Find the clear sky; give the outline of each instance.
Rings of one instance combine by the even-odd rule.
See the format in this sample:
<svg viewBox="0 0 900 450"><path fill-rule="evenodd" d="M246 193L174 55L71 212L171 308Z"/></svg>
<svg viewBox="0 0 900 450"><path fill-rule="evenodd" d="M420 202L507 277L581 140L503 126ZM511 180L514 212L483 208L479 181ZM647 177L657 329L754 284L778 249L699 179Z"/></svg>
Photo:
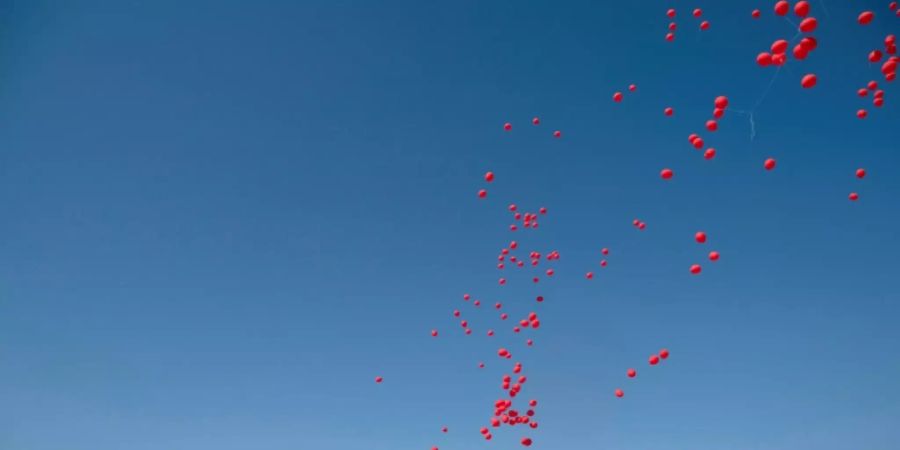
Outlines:
<svg viewBox="0 0 900 450"><path fill-rule="evenodd" d="M812 1L819 46L804 62L789 61L766 91L776 69L756 67L755 56L777 39L794 37L795 27L771 14L771 1L343 1L5 0L0 7L0 450L285 450L514 449L528 435L539 449L706 450L889 450L900 440L900 332L898 328L900 108L896 83L886 87L885 106L877 110L854 92L881 73L864 56L900 27L885 1ZM495 356L499 346L510 348L530 379L519 398L537 398L539 429L503 428L487 443L479 437L511 363ZM496 254L514 237L526 252L559 250L555 277L533 284L528 273L507 270L508 285L499 287ZM717 94L732 100L716 134L703 133L719 155L708 162L686 142L688 133L701 132ZM509 202L529 211L549 207L538 231L510 233ZM536 310L543 327L527 335L515 335L490 305L499 300L514 319ZM678 7L676 42L665 43L667 7ZM673 353L661 366L648 368L647 357L665 346ZM712 28L702 33L688 11L701 6ZM486 200L475 198L489 169L497 175ZM877 12L872 26L860 27L854 19L866 7ZM639 88L616 105L610 95L632 83ZM474 334L464 335L451 310L461 309ZM819 75L815 89L799 88L805 73ZM488 305L477 309L461 299L468 292ZM610 247L609 267L599 268L601 247ZM671 182L658 179L663 166L676 170ZM697 229L710 235L703 247L692 241ZM766 157L778 158L774 172L761 168ZM718 264L704 260L709 250L722 252ZM648 223L643 233L630 226L635 217ZM692 263L704 263L701 276L687 273ZM866 121L854 117L861 106L871 110ZM869 171L864 181L852 176L859 166ZM635 380L624 377L628 366L639 369Z"/></svg>

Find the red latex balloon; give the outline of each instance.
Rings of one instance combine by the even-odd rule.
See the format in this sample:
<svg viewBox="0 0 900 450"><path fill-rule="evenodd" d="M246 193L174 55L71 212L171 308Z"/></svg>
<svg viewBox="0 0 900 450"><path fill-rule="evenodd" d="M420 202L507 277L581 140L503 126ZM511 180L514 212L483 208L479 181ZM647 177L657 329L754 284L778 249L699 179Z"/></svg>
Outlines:
<svg viewBox="0 0 900 450"><path fill-rule="evenodd" d="M851 192L848 197L851 201L857 201L859 197L857 193L853 192Z"/></svg>
<svg viewBox="0 0 900 450"><path fill-rule="evenodd" d="M712 261L717 261L720 257L720 256L719 252L715 251L711 251L709 254L709 259Z"/></svg>
<svg viewBox="0 0 900 450"><path fill-rule="evenodd" d="M484 177L486 182L491 182L494 180L494 176L493 172L487 172Z"/></svg>
<svg viewBox="0 0 900 450"><path fill-rule="evenodd" d="M561 131L554 131L553 136L556 138L560 138L561 136Z"/></svg>
<svg viewBox="0 0 900 450"><path fill-rule="evenodd" d="M786 55L782 53L778 54L776 54L772 55L772 64L776 66L781 66L785 64L786 60Z"/></svg>
<svg viewBox="0 0 900 450"><path fill-rule="evenodd" d="M856 177L862 179L866 176L866 170L861 168L856 170Z"/></svg>
<svg viewBox="0 0 900 450"><path fill-rule="evenodd" d="M660 174L661 178L665 180L667 180L671 179L674 173L671 169L663 169Z"/></svg>
<svg viewBox="0 0 900 450"><path fill-rule="evenodd" d="M774 7L774 11L776 15L783 16L787 14L789 10L789 3L786 1L782 0L777 2Z"/></svg>
<svg viewBox="0 0 900 450"><path fill-rule="evenodd" d="M693 10L693 16L696 17L700 17L702 14L702 10L699 8L697 8Z"/></svg>
<svg viewBox="0 0 900 450"><path fill-rule="evenodd" d="M785 40L777 40L771 45L770 49L773 54L781 54L785 53L788 47L788 42Z"/></svg>
<svg viewBox="0 0 900 450"><path fill-rule="evenodd" d="M805 59L808 55L808 50L798 43L797 45L795 45L792 51L793 54L796 59L801 60Z"/></svg>
<svg viewBox="0 0 900 450"><path fill-rule="evenodd" d="M702 231L698 231L695 235L695 239L697 243L705 243L707 238L706 234Z"/></svg>
<svg viewBox="0 0 900 450"><path fill-rule="evenodd" d="M669 356L669 351L666 349L662 349L659 354L660 358L665 359L667 359Z"/></svg>
<svg viewBox="0 0 900 450"><path fill-rule="evenodd" d="M817 41L813 36L809 36L801 39L799 45L804 48L808 52L813 51L817 46Z"/></svg>
<svg viewBox="0 0 900 450"><path fill-rule="evenodd" d="M504 130L509 131L512 129L512 125L509 123L505 123L504 126Z"/></svg>
<svg viewBox="0 0 900 450"><path fill-rule="evenodd" d="M635 377L637 373L635 369L631 368L630 367L627 371L627 375L629 378L633 378Z"/></svg>
<svg viewBox="0 0 900 450"><path fill-rule="evenodd" d="M483 189L482 189L478 191L478 197L481 198L486 198L487 194L487 191Z"/></svg>
<svg viewBox="0 0 900 450"><path fill-rule="evenodd" d="M704 156L705 159L709 160L714 158L716 154L716 150L714 148L710 148L705 151Z"/></svg>
<svg viewBox="0 0 900 450"><path fill-rule="evenodd" d="M706 125L707 130L714 132L716 131L718 126L716 121L714 120L707 120Z"/></svg>
<svg viewBox="0 0 900 450"><path fill-rule="evenodd" d="M760 10L756 9L751 12L751 17L755 19L758 19L761 15L761 14Z"/></svg>
<svg viewBox="0 0 900 450"><path fill-rule="evenodd" d="M817 82L817 78L816 75L812 74L806 74L801 80L801 86L804 88L811 88L815 86Z"/></svg>
<svg viewBox="0 0 900 450"><path fill-rule="evenodd" d="M621 398L624 396L624 392L620 389L616 389L614 392L615 396L619 398Z"/></svg>
<svg viewBox="0 0 900 450"><path fill-rule="evenodd" d="M772 158L769 158L764 161L764 168L767 170L771 170L775 168L776 164L776 160Z"/></svg>
<svg viewBox="0 0 900 450"><path fill-rule="evenodd" d="M527 447L528 446L532 445L532 439L525 437L527 438L522 438L521 443L522 445Z"/></svg>
<svg viewBox="0 0 900 450"><path fill-rule="evenodd" d="M874 13L870 11L863 11L858 17L858 23L861 25L867 25L871 23L874 17Z"/></svg>
<svg viewBox="0 0 900 450"><path fill-rule="evenodd" d="M608 255L609 253L609 252L608 248L604 248L600 250L603 255Z"/></svg>
<svg viewBox="0 0 900 450"><path fill-rule="evenodd" d="M378 383L382 383L383 379L384 378L380 376L376 376L375 378L375 382Z"/></svg>
<svg viewBox="0 0 900 450"><path fill-rule="evenodd" d="M806 1L800 1L794 5L794 12L797 16L804 17L808 15L810 8L810 4Z"/></svg>
<svg viewBox="0 0 900 450"><path fill-rule="evenodd" d="M672 116L674 112L673 108L669 107L668 107L664 109L664 115L668 116Z"/></svg>
<svg viewBox="0 0 900 450"><path fill-rule="evenodd" d="M866 97L868 94L868 90L864 88L862 88L858 90L857 93L859 97Z"/></svg>
<svg viewBox="0 0 900 450"><path fill-rule="evenodd" d="M714 101L714 105L716 108L723 109L727 108L729 101L727 97L725 96L717 96Z"/></svg>
<svg viewBox="0 0 900 450"><path fill-rule="evenodd" d="M431 332L431 336L433 337L437 337L438 335L438 331L436 330L432 330Z"/></svg>
<svg viewBox="0 0 900 450"><path fill-rule="evenodd" d="M613 100L616 102L621 102L623 95L621 92L615 92L613 95Z"/></svg>
<svg viewBox="0 0 900 450"><path fill-rule="evenodd" d="M674 40L675 36L674 34L670 32L671 33L667 33L665 37L666 41L668 41L670 42Z"/></svg>
<svg viewBox="0 0 900 450"><path fill-rule="evenodd" d="M701 266L699 264L695 264L690 267L690 272L695 275L700 273L702 270Z"/></svg>
<svg viewBox="0 0 900 450"><path fill-rule="evenodd" d="M702 30L706 30L709 29L710 23L707 21L702 21L699 28Z"/></svg>
<svg viewBox="0 0 900 450"><path fill-rule="evenodd" d="M812 17L808 17L801 21L799 27L800 31L806 33L810 33L814 31L817 27L817 20Z"/></svg>
<svg viewBox="0 0 900 450"><path fill-rule="evenodd" d="M768 66L772 64L772 56L767 52L763 52L759 53L756 59L757 63L759 66L764 67Z"/></svg>
<svg viewBox="0 0 900 450"><path fill-rule="evenodd" d="M648 359L649 364L652 365L657 365L659 362L659 357L656 355L651 355Z"/></svg>
<svg viewBox="0 0 900 450"><path fill-rule="evenodd" d="M532 120L533 125L539 125L540 123L540 119L538 117L534 117Z"/></svg>
<svg viewBox="0 0 900 450"><path fill-rule="evenodd" d="M593 274L592 272L587 272L586 274L586 278L588 279L592 279L594 275Z"/></svg>
<svg viewBox="0 0 900 450"><path fill-rule="evenodd" d="M629 91L633 92L636 91L636 85L634 84L630 84L628 88L629 90Z"/></svg>
<svg viewBox="0 0 900 450"><path fill-rule="evenodd" d="M675 9L669 9L666 14L668 18L674 18L676 14L676 13Z"/></svg>
<svg viewBox="0 0 900 450"><path fill-rule="evenodd" d="M864 109L859 109L856 114L859 119L864 119L866 118L868 114L866 110Z"/></svg>
<svg viewBox="0 0 900 450"><path fill-rule="evenodd" d="M872 50L869 54L867 59L871 62L877 62L881 60L883 56L882 52L878 50Z"/></svg>

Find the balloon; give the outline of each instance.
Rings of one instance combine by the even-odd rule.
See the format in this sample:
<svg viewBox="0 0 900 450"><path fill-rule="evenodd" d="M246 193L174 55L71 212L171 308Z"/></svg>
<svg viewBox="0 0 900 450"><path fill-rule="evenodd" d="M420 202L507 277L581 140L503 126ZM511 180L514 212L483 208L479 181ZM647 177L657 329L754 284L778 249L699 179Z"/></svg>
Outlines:
<svg viewBox="0 0 900 450"><path fill-rule="evenodd" d="M540 123L540 119L538 117L534 117L532 120L533 125L539 125Z"/></svg>
<svg viewBox="0 0 900 450"><path fill-rule="evenodd" d="M714 101L714 105L716 108L723 109L727 108L729 101L727 97L725 96L717 96Z"/></svg>
<svg viewBox="0 0 900 450"><path fill-rule="evenodd" d="M539 209L539 213L543 215L546 215L548 210L547 209L546 207L542 207Z"/></svg>
<svg viewBox="0 0 900 450"><path fill-rule="evenodd" d="M693 264L690 268L690 273L695 275L700 273L702 270L701 266L698 264Z"/></svg>
<svg viewBox="0 0 900 450"><path fill-rule="evenodd" d="M592 279L594 275L593 274L592 272L587 272L586 274L586 278L588 279Z"/></svg>
<svg viewBox="0 0 900 450"><path fill-rule="evenodd" d="M857 169L855 174L857 178L862 179L866 176L866 170L862 168L858 169Z"/></svg>
<svg viewBox="0 0 900 450"><path fill-rule="evenodd" d="M876 107L882 107L883 105L883 98L874 98L873 101L873 105Z"/></svg>
<svg viewBox="0 0 900 450"><path fill-rule="evenodd" d="M693 10L693 16L696 17L700 17L702 14L702 10L699 8Z"/></svg>
<svg viewBox="0 0 900 450"><path fill-rule="evenodd" d="M491 182L494 180L494 176L493 172L487 172L484 177L486 182Z"/></svg>
<svg viewBox="0 0 900 450"><path fill-rule="evenodd" d="M783 16L787 14L789 9L789 3L786 1L782 0L777 2L774 7L774 11L776 15Z"/></svg>
<svg viewBox="0 0 900 450"><path fill-rule="evenodd" d="M465 301L468 301L470 299L470 295L468 294L464 294L463 297Z"/></svg>
<svg viewBox="0 0 900 450"><path fill-rule="evenodd" d="M769 158L764 161L764 168L767 170L771 170L775 168L776 164L776 160L772 158Z"/></svg>
<svg viewBox="0 0 900 450"><path fill-rule="evenodd" d="M675 9L669 9L666 14L668 18L674 18L676 14L676 13Z"/></svg>
<svg viewBox="0 0 900 450"><path fill-rule="evenodd" d="M810 6L807 1L800 1L794 5L794 10L795 14L800 17L804 17L809 14Z"/></svg>
<svg viewBox="0 0 900 450"><path fill-rule="evenodd" d="M677 28L677 24L674 22L670 22L668 26L668 30L673 31L675 31Z"/></svg>
<svg viewBox="0 0 900 450"><path fill-rule="evenodd" d="M717 122L714 120L707 120L706 125L707 130L713 132L717 130Z"/></svg>
<svg viewBox="0 0 900 450"><path fill-rule="evenodd" d="M633 92L636 91L636 85L634 84L630 84L628 88L629 90L629 91Z"/></svg>
<svg viewBox="0 0 900 450"><path fill-rule="evenodd" d="M763 52L759 53L756 59L758 65L762 67L765 67L771 64L772 64L772 56L767 52Z"/></svg>
<svg viewBox="0 0 900 450"><path fill-rule="evenodd" d="M868 94L868 90L864 88L862 88L857 91L858 96L862 97L866 97Z"/></svg>
<svg viewBox="0 0 900 450"><path fill-rule="evenodd" d="M703 139L698 137L698 138L693 141L693 145L696 149L700 149L704 146L704 142Z"/></svg>
<svg viewBox="0 0 900 450"><path fill-rule="evenodd" d="M664 109L664 115L667 116L672 116L674 112L673 108L669 107L668 107Z"/></svg>
<svg viewBox="0 0 900 450"><path fill-rule="evenodd" d="M714 148L710 148L705 151L704 156L705 159L709 160L714 158L716 154L716 150Z"/></svg>
<svg viewBox="0 0 900 450"><path fill-rule="evenodd" d="M804 88L811 88L815 86L817 82L817 78L815 74L806 74L801 80L801 86Z"/></svg>
<svg viewBox="0 0 900 450"><path fill-rule="evenodd" d="M665 180L671 179L674 173L671 169L663 169L660 174L661 178Z"/></svg>
<svg viewBox="0 0 900 450"><path fill-rule="evenodd" d="M751 17L755 19L757 19L759 18L761 14L760 10L756 9L751 12Z"/></svg>
<svg viewBox="0 0 900 450"><path fill-rule="evenodd" d="M720 257L720 256L719 252L715 251L711 251L709 254L709 259L712 261L717 261Z"/></svg>
<svg viewBox="0 0 900 450"><path fill-rule="evenodd" d="M512 125L509 123L505 123L504 126L503 125L505 131L510 131L512 129Z"/></svg>
<svg viewBox="0 0 900 450"><path fill-rule="evenodd" d="M614 392L615 396L619 398L621 398L624 396L624 392L620 389L616 389Z"/></svg>
<svg viewBox="0 0 900 450"><path fill-rule="evenodd" d="M713 117L717 119L721 118L724 114L724 109L720 108L714 108L713 113Z"/></svg>
<svg viewBox="0 0 900 450"><path fill-rule="evenodd" d="M637 373L635 369L631 368L630 367L627 371L627 375L629 378L633 378L635 377Z"/></svg>
<svg viewBox="0 0 900 450"><path fill-rule="evenodd" d="M438 331L436 330L431 330L431 336L433 337L437 337L438 335Z"/></svg>
<svg viewBox="0 0 900 450"><path fill-rule="evenodd" d="M859 197L857 193L853 192L851 192L848 197L852 201L857 201Z"/></svg>
<svg viewBox="0 0 900 450"><path fill-rule="evenodd" d="M695 233L695 239L697 243L705 243L707 238L706 234L702 231L699 231Z"/></svg>
<svg viewBox="0 0 900 450"><path fill-rule="evenodd" d="M665 359L667 359L669 355L669 351L666 349L662 349L659 354L660 358Z"/></svg>
<svg viewBox="0 0 900 450"><path fill-rule="evenodd" d="M870 11L863 11L858 17L858 23L861 25L868 25L872 21L874 17L874 13Z"/></svg>
<svg viewBox="0 0 900 450"><path fill-rule="evenodd" d="M384 378L380 376L376 376L375 378L375 382L378 383L382 383L383 379Z"/></svg>
<svg viewBox="0 0 900 450"><path fill-rule="evenodd" d="M795 45L792 51L793 54L796 59L801 60L805 59L808 55L808 51L802 45L798 44L796 45Z"/></svg>
<svg viewBox="0 0 900 450"><path fill-rule="evenodd" d="M871 81L867 84L867 88L870 90L874 90L878 88L878 86L877 82L873 81Z"/></svg>
<svg viewBox="0 0 900 450"><path fill-rule="evenodd" d="M602 267L606 267L607 265L607 261L605 260L601 260L600 265Z"/></svg>
<svg viewBox="0 0 900 450"><path fill-rule="evenodd" d="M706 30L709 28L710 24L708 21L703 21L702 23L701 21L700 28L702 30Z"/></svg>
<svg viewBox="0 0 900 450"><path fill-rule="evenodd" d="M883 55L881 51L877 50L873 50L869 53L868 58L869 62L876 62L880 61Z"/></svg>
<svg viewBox="0 0 900 450"><path fill-rule="evenodd" d="M608 248L604 248L600 250L603 255L608 255L609 253L609 252Z"/></svg>
<svg viewBox="0 0 900 450"><path fill-rule="evenodd" d="M481 198L486 198L487 194L487 191L483 189L482 189L478 191L478 197Z"/></svg>
<svg viewBox="0 0 900 450"><path fill-rule="evenodd" d="M526 437L527 438L522 438L521 443L524 446L529 446L532 444L532 440L531 439Z"/></svg>
<svg viewBox="0 0 900 450"><path fill-rule="evenodd" d="M781 66L786 62L786 58L785 54L781 53L780 54L776 54L772 55L772 64L776 66Z"/></svg>
<svg viewBox="0 0 900 450"><path fill-rule="evenodd" d="M544 300L543 296L537 296L536 299L537 303L538 301L539 303L544 301Z"/></svg>
<svg viewBox="0 0 900 450"><path fill-rule="evenodd" d="M773 54L782 54L786 52L789 43L785 40L777 40L772 44L770 49Z"/></svg>
<svg viewBox="0 0 900 450"><path fill-rule="evenodd" d="M866 110L864 109L859 109L856 114L859 119L863 119L866 118L868 114Z"/></svg>
<svg viewBox="0 0 900 450"><path fill-rule="evenodd" d="M613 100L616 102L621 102L623 95L621 92L615 92L613 96Z"/></svg>
<svg viewBox="0 0 900 450"><path fill-rule="evenodd" d="M814 17L809 17L802 20L799 26L800 31L806 33L810 33L814 31L817 27L817 21Z"/></svg>
<svg viewBox="0 0 900 450"><path fill-rule="evenodd" d="M648 360L649 364L652 365L657 365L659 362L659 357L656 355L651 355Z"/></svg>
<svg viewBox="0 0 900 450"><path fill-rule="evenodd" d="M813 50L817 47L817 41L813 36L809 36L801 39L799 45L809 52Z"/></svg>
<svg viewBox="0 0 900 450"><path fill-rule="evenodd" d="M561 131L554 131L553 136L556 138L560 138L561 136Z"/></svg>
<svg viewBox="0 0 900 450"><path fill-rule="evenodd" d="M668 41L670 42L674 40L674 34L670 32L671 33L667 33L665 37L666 41Z"/></svg>

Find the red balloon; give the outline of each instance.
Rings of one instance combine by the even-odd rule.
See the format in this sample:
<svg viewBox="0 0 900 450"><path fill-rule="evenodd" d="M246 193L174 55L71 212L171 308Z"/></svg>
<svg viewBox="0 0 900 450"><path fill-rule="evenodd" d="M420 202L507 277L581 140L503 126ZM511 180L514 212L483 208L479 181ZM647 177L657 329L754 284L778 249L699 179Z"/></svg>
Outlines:
<svg viewBox="0 0 900 450"><path fill-rule="evenodd" d="M705 243L707 238L706 234L702 231L699 231L695 233L695 239L697 243Z"/></svg>
<svg viewBox="0 0 900 450"><path fill-rule="evenodd" d="M659 354L660 358L665 359L667 359L669 355L669 351L666 349L662 349Z"/></svg>
<svg viewBox="0 0 900 450"><path fill-rule="evenodd" d="M878 86L877 82L873 81L871 81L867 84L867 88L870 90L874 90L878 88Z"/></svg>
<svg viewBox="0 0 900 450"><path fill-rule="evenodd" d="M696 17L700 17L702 14L702 10L699 8L693 10L693 16Z"/></svg>
<svg viewBox="0 0 900 450"><path fill-rule="evenodd" d="M616 389L614 392L615 396L619 398L621 398L624 396L624 392L620 389Z"/></svg>
<svg viewBox="0 0 900 450"><path fill-rule="evenodd" d="M700 149L704 146L704 142L703 139L698 137L698 138L693 141L693 145L696 149Z"/></svg>
<svg viewBox="0 0 900 450"><path fill-rule="evenodd" d="M540 119L538 117L534 117L532 120L533 125L539 125L540 123Z"/></svg>
<svg viewBox="0 0 900 450"><path fill-rule="evenodd" d="M767 52L763 52L759 53L756 59L758 65L764 67L768 66L768 65L772 64L772 56Z"/></svg>
<svg viewBox="0 0 900 450"><path fill-rule="evenodd" d="M873 50L869 53L868 58L869 62L876 62L880 61L883 55L881 51L877 50Z"/></svg>
<svg viewBox="0 0 900 450"><path fill-rule="evenodd" d="M856 170L856 177L861 179L865 177L866 175L866 170L861 168Z"/></svg>
<svg viewBox="0 0 900 450"><path fill-rule="evenodd" d="M853 192L852 191L849 195L849 199L852 201L857 201L859 197L857 193Z"/></svg>
<svg viewBox="0 0 900 450"><path fill-rule="evenodd" d="M669 107L668 107L664 109L664 114L667 116L672 116L674 112L673 108Z"/></svg>
<svg viewBox="0 0 900 450"><path fill-rule="evenodd" d="M874 17L874 13L870 11L863 11L858 17L858 23L862 25L868 25L872 21Z"/></svg>
<svg viewBox="0 0 900 450"><path fill-rule="evenodd" d="M512 125L509 123L505 123L504 126L504 130L509 131L512 129Z"/></svg>
<svg viewBox="0 0 900 450"><path fill-rule="evenodd" d="M669 9L666 14L668 18L674 18L676 14L676 13L675 9Z"/></svg>
<svg viewBox="0 0 900 450"><path fill-rule="evenodd" d="M874 98L873 101L873 105L876 107L882 107L883 105L883 98Z"/></svg>
<svg viewBox="0 0 900 450"><path fill-rule="evenodd" d="M670 42L674 40L675 36L674 34L670 32L671 33L667 33L665 37L666 41L668 41Z"/></svg>
<svg viewBox="0 0 900 450"><path fill-rule="evenodd" d="M811 88L815 86L817 82L817 78L816 75L812 74L806 74L801 80L801 86L804 88Z"/></svg>
<svg viewBox="0 0 900 450"><path fill-rule="evenodd" d="M540 303L541 301L542 303L544 299L543 296L537 296L536 299L536 301Z"/></svg>
<svg viewBox="0 0 900 450"><path fill-rule="evenodd" d="M484 177L486 182L491 182L494 180L494 176L493 172L487 172Z"/></svg>
<svg viewBox="0 0 900 450"><path fill-rule="evenodd" d="M807 1L800 1L794 5L794 11L797 16L804 17L809 14L810 6Z"/></svg>
<svg viewBox="0 0 900 450"><path fill-rule="evenodd" d="M714 148L710 148L705 151L704 156L705 159L709 160L714 158L716 154L716 150Z"/></svg>
<svg viewBox="0 0 900 450"><path fill-rule="evenodd" d="M789 9L789 3L786 1L782 0L777 2L774 7L774 11L776 15L783 16L787 14Z"/></svg>
<svg viewBox="0 0 900 450"><path fill-rule="evenodd" d="M487 191L483 189L482 189L478 191L478 197L481 198L486 198L487 194Z"/></svg>
<svg viewBox="0 0 900 450"><path fill-rule="evenodd" d="M616 102L621 102L623 95L621 92L615 92L613 95L613 100Z"/></svg>
<svg viewBox="0 0 900 450"><path fill-rule="evenodd" d="M592 279L594 275L593 274L592 272L587 272L586 274L586 278L588 279Z"/></svg>
<svg viewBox="0 0 900 450"><path fill-rule="evenodd" d="M776 160L772 158L769 158L764 161L764 168L767 170L771 170L775 168L776 164Z"/></svg>
<svg viewBox="0 0 900 450"><path fill-rule="evenodd" d="M898 2L894 1L889 4L889 9L892 11L896 10L898 6Z"/></svg>
<svg viewBox="0 0 900 450"><path fill-rule="evenodd" d="M560 138L561 136L561 131L554 131L553 136L556 138Z"/></svg>
<svg viewBox="0 0 900 450"><path fill-rule="evenodd" d="M801 60L805 59L808 55L808 53L807 49L802 46L801 44L796 44L798 45L795 45L792 51L793 54L796 59Z"/></svg>
<svg viewBox="0 0 900 450"><path fill-rule="evenodd" d="M522 445L527 447L528 446L532 445L532 441L531 439L526 437L527 438L522 438L521 443Z"/></svg>
<svg viewBox="0 0 900 450"><path fill-rule="evenodd" d="M782 54L786 52L789 43L785 40L777 40L772 44L770 49L773 54Z"/></svg>
<svg viewBox="0 0 900 450"><path fill-rule="evenodd" d="M604 248L600 250L603 255L608 255L609 253L609 252L608 248Z"/></svg>
<svg viewBox="0 0 900 450"><path fill-rule="evenodd" d="M702 270L701 266L698 264L693 264L690 268L690 272L695 275L700 273Z"/></svg>
<svg viewBox="0 0 900 450"><path fill-rule="evenodd" d="M634 84L630 84L628 88L629 90L629 91L633 92L636 91L636 85Z"/></svg>
<svg viewBox="0 0 900 450"><path fill-rule="evenodd" d="M814 31L817 27L817 21L814 17L809 17L802 20L799 26L800 31L806 33L810 33Z"/></svg>
<svg viewBox="0 0 900 450"><path fill-rule="evenodd" d="M751 12L751 17L755 19L757 19L759 18L761 14L760 10L756 9Z"/></svg>
<svg viewBox="0 0 900 450"><path fill-rule="evenodd" d="M706 125L707 130L713 132L717 130L717 122L714 120L707 120Z"/></svg>
<svg viewBox="0 0 900 450"><path fill-rule="evenodd" d="M542 207L539 209L539 213L543 215L546 215L548 210L547 209L546 207Z"/></svg>
<svg viewBox="0 0 900 450"><path fill-rule="evenodd" d="M661 178L666 180L671 179L674 173L671 169L663 169L660 174Z"/></svg>
<svg viewBox="0 0 900 450"><path fill-rule="evenodd" d="M727 97L725 96L717 96L714 101L714 105L716 108L723 109L727 108L729 101Z"/></svg>
<svg viewBox="0 0 900 450"><path fill-rule="evenodd" d="M817 41L813 36L809 36L801 39L799 45L809 52L813 50L817 47Z"/></svg>
<svg viewBox="0 0 900 450"><path fill-rule="evenodd" d="M627 371L627 375L629 378L633 378L635 377L637 373L635 369L631 368L630 367Z"/></svg>
<svg viewBox="0 0 900 450"><path fill-rule="evenodd" d="M377 383L381 383L383 381L383 377L379 376L376 376L375 378L375 382Z"/></svg>
<svg viewBox="0 0 900 450"><path fill-rule="evenodd" d="M659 362L659 357L656 355L651 355L648 360L649 364L652 365L657 365Z"/></svg>
<svg viewBox="0 0 900 450"><path fill-rule="evenodd" d="M720 257L720 256L719 252L715 251L711 251L709 254L709 259L712 261L717 261Z"/></svg>
<svg viewBox="0 0 900 450"><path fill-rule="evenodd" d="M868 114L866 110L864 109L859 109L856 114L859 119L863 119L866 118Z"/></svg>
<svg viewBox="0 0 900 450"><path fill-rule="evenodd" d="M721 118L724 114L724 109L720 108L714 108L713 113L713 117L717 119Z"/></svg>
<svg viewBox="0 0 900 450"><path fill-rule="evenodd" d="M437 337L438 335L438 331L436 330L432 330L431 332L431 336L433 337Z"/></svg>
<svg viewBox="0 0 900 450"><path fill-rule="evenodd" d="M772 55L772 64L776 66L783 66L786 61L786 55L782 53L778 54L776 54Z"/></svg>
<svg viewBox="0 0 900 450"><path fill-rule="evenodd" d="M708 21L703 21L702 23L701 21L700 28L702 30L706 30L709 28L710 24Z"/></svg>
<svg viewBox="0 0 900 450"><path fill-rule="evenodd" d="M677 25L675 22L671 22L670 24L669 22L668 28L670 31L674 31L677 29Z"/></svg>
<svg viewBox="0 0 900 450"><path fill-rule="evenodd" d="M864 88L862 88L857 91L858 96L862 97L866 97L868 94L868 90Z"/></svg>
<svg viewBox="0 0 900 450"><path fill-rule="evenodd" d="M606 267L607 265L607 261L605 260L601 260L600 265L602 267Z"/></svg>

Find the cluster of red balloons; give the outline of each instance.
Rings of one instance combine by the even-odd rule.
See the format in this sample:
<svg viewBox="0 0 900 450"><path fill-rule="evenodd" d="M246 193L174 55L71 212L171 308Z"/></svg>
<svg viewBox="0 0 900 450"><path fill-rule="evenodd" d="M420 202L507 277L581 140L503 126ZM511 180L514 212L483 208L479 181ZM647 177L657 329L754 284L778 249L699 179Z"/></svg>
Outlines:
<svg viewBox="0 0 900 450"><path fill-rule="evenodd" d="M866 170L862 168L860 168L855 171L855 174L856 178L861 179L865 178L867 174ZM851 192L848 196L849 200L853 201L857 201L859 198L859 196L857 192Z"/></svg>
<svg viewBox="0 0 900 450"><path fill-rule="evenodd" d="M893 82L896 78L897 65L900 61L900 57L896 56L897 51L895 34L888 34L884 40L884 53L880 50L876 49L869 52L867 58L870 63L878 63L884 61L881 66L881 71L884 78L887 82ZM867 84L866 88L861 88L857 90L858 97L867 97L870 91L872 93L872 104L877 108L883 107L884 102L884 91L878 88L878 83L873 80ZM856 114L858 118L863 119L868 116L868 111L861 107ZM884 58L885 54L891 55L889 58Z"/></svg>
<svg viewBox="0 0 900 450"><path fill-rule="evenodd" d="M541 121L539 117L533 117L531 121L533 125L537 126L541 124ZM506 131L511 131L512 129L512 124L508 122L503 125L503 129ZM562 135L561 131L557 130L553 132L553 136L556 138L560 138L563 136Z"/></svg>
<svg viewBox="0 0 900 450"><path fill-rule="evenodd" d="M762 67L771 66L783 66L787 61L788 41L784 39L777 39L770 46L770 52L764 51L759 53L756 58L757 64ZM802 19L799 25L799 33L811 33L816 30L818 23L816 18L808 16L810 11L810 3L806 1L799 1L794 6L794 14ZM790 50L795 60L804 60L817 46L817 40L812 36L805 36ZM774 11L777 16L786 16L790 10L790 4L786 1L777 1L774 6ZM817 82L816 74L806 74L801 79L801 86L808 89L814 87ZM759 10L753 10L752 18L760 18Z"/></svg>
<svg viewBox="0 0 900 450"><path fill-rule="evenodd" d="M705 244L707 241L707 234L703 231L696 232L694 237L695 241L699 244ZM699 274L702 270L702 266L699 264L694 264L690 266L690 273L695 274L693 275ZM719 260L720 256L719 252L715 251L711 251L708 255L709 261L715 262Z"/></svg>
<svg viewBox="0 0 900 450"><path fill-rule="evenodd" d="M668 358L670 354L668 350L664 348L660 350L658 354L654 354L649 357L648 360L649 365L653 366L657 365L660 361ZM627 378L635 378L637 375L637 371L633 368L629 368L626 372ZM620 388L614 389L614 395L619 398L624 398L624 391Z"/></svg>
<svg viewBox="0 0 900 450"><path fill-rule="evenodd" d="M619 103L623 100L624 96L622 92L618 91L613 94L612 98L614 102ZM635 84L630 84L627 89L631 92L635 92L637 88Z"/></svg>

